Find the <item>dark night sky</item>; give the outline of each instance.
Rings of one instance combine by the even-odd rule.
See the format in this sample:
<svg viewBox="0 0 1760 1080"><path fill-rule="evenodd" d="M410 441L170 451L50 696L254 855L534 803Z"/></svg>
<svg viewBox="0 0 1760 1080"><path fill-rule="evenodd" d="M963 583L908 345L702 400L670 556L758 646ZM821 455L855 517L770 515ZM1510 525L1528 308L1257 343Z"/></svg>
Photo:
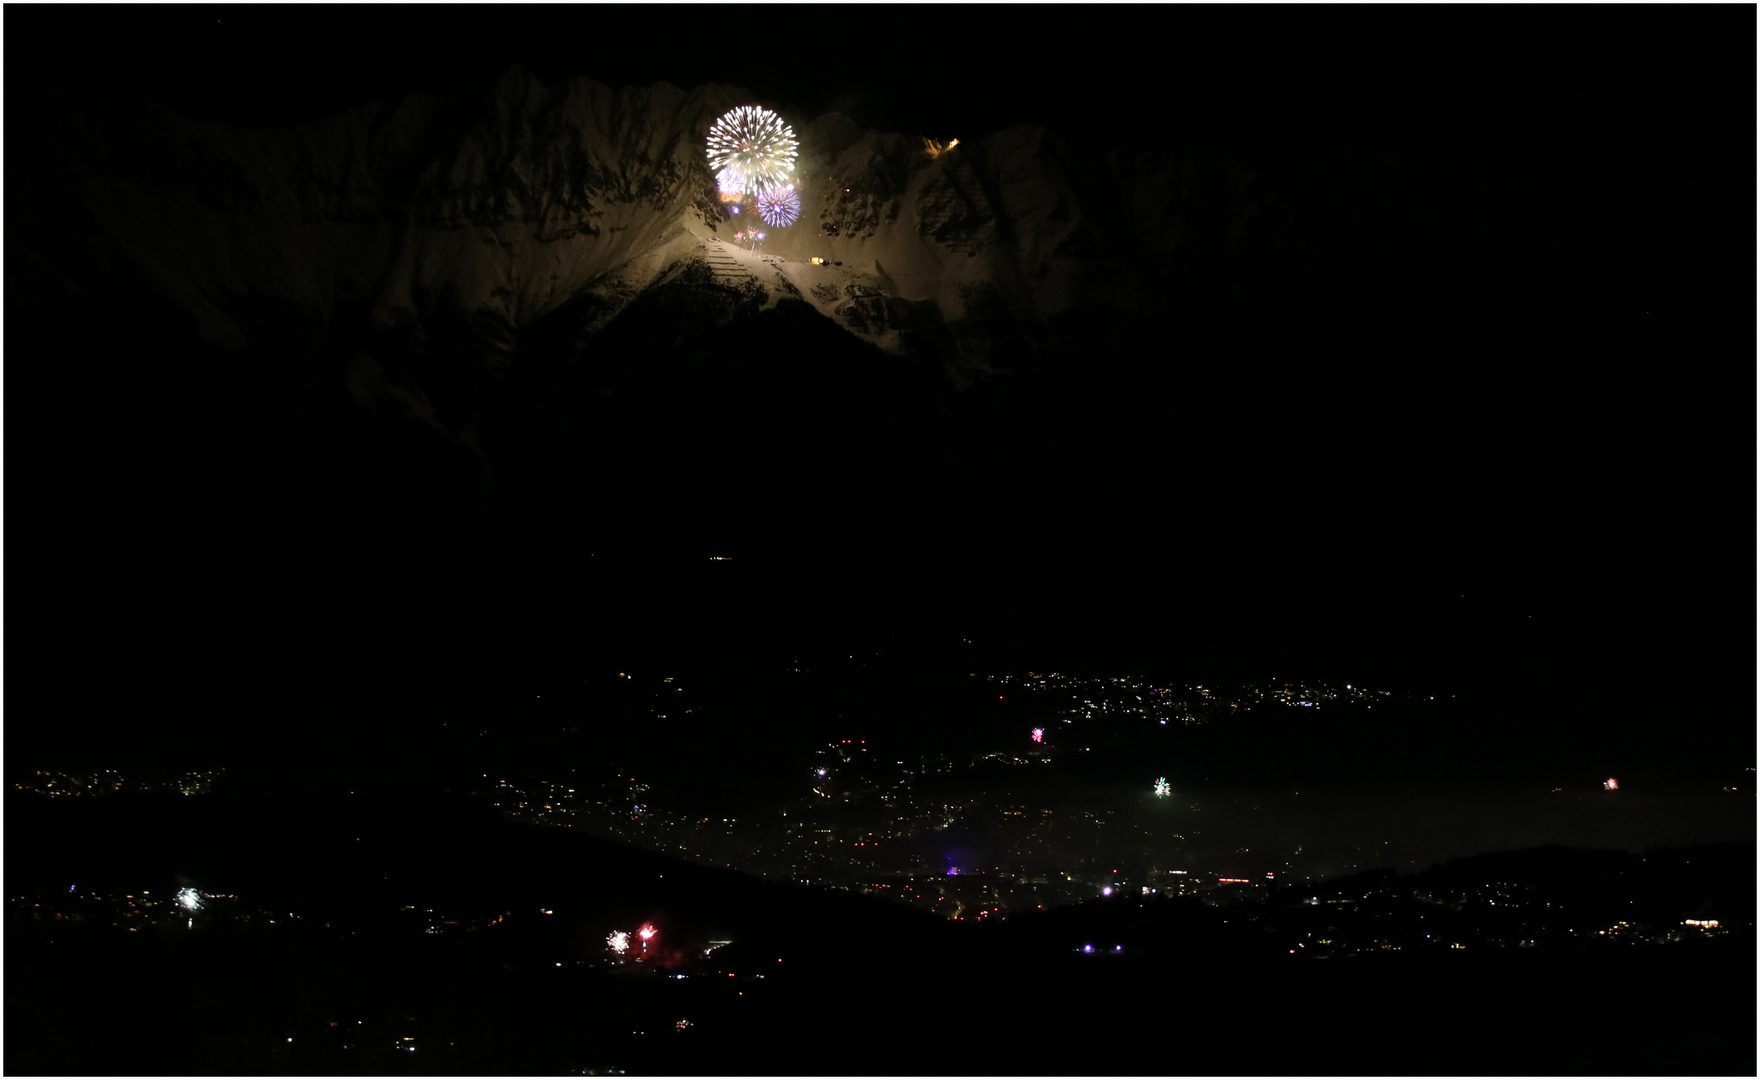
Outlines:
<svg viewBox="0 0 1760 1080"><path fill-rule="evenodd" d="M101 19L48 10L13 15L32 48L26 65L50 60L71 84L129 87L203 118L270 124L391 97L491 82L515 62L551 81L586 75L609 85L718 82L748 87L772 104L799 112L845 111L865 125L950 135L1031 121L1083 132L1128 132L1133 139L1208 138L1246 145L1337 139L1412 146L1657 135L1703 122L1725 75L1751 66L1726 17L1620 9L1574 14L1438 8L1365 13L1285 8L1191 9L1138 5L1024 6L518 6L334 7L216 4L107 7Z"/></svg>
<svg viewBox="0 0 1760 1080"><path fill-rule="evenodd" d="M1255 162L1340 270L1303 299L1309 334L1287 333L1279 361L1191 375L1178 388L1239 445L1181 444L1179 463L1202 462L1185 519L1203 531L1202 493L1226 490L1239 507L1255 484L1291 509L1285 521L1164 556L1160 531L1137 527L1077 559L1126 567L1155 595L1170 596L1169 575L1238 577L1226 618L1174 635L1147 615L1107 634L1066 631L1053 646L1148 651L1172 638L1237 664L1256 647L1275 657L1322 656L1329 676L1355 636L1392 671L1465 682L1479 675L1546 700L1526 714L1538 725L1593 686L1593 716L1572 723L1651 740L1659 724L1711 724L1751 764L1753 663L1753 18L1752 9L1524 8L782 7L206 7L9 8L9 119L40 90L94 106L142 95L199 118L270 126L406 93L486 88L515 62L547 81L586 75L606 84L726 82L803 116L839 109L865 125L969 139L1023 120L1044 123L1097 150L1142 140L1216 150ZM1131 591L1066 568L1060 599L1067 622ZM20 477L19 382L13 384L13 510L55 475ZM30 614L13 593L13 661ZM1173 463L1139 460L1141 476Z"/></svg>

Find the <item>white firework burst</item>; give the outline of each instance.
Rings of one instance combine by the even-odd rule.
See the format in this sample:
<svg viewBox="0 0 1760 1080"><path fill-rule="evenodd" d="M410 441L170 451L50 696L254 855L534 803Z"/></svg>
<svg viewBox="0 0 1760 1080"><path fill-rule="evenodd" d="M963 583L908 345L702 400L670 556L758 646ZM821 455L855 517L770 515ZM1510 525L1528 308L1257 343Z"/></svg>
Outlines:
<svg viewBox="0 0 1760 1080"><path fill-rule="evenodd" d="M737 195L745 191L745 179L736 168L729 166L721 169L716 176L718 191L723 194L732 195Z"/></svg>
<svg viewBox="0 0 1760 1080"><path fill-rule="evenodd" d="M766 223L774 227L785 227L792 224L799 218L801 210L801 197L792 184L784 184L781 188L769 189L759 194L757 201L758 210L760 215Z"/></svg>
<svg viewBox="0 0 1760 1080"><path fill-rule="evenodd" d="M758 106L742 106L729 111L717 120L710 130L707 142L708 163L717 176L730 169L745 183L747 191L762 192L782 185L792 170L796 158L797 142L792 129L773 112Z"/></svg>
<svg viewBox="0 0 1760 1080"><path fill-rule="evenodd" d="M630 935L624 931L616 931L607 936L607 944L614 953L621 955L627 952Z"/></svg>

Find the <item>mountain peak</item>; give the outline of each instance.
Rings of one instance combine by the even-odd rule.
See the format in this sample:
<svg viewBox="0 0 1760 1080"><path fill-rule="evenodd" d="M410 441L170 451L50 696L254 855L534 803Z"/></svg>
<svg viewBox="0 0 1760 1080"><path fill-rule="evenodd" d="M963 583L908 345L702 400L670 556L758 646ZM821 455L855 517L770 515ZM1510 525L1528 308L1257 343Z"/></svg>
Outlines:
<svg viewBox="0 0 1760 1080"><path fill-rule="evenodd" d="M60 197L76 204L102 257L77 256L44 230L21 229L18 241L60 281L79 283L92 295L144 285L195 317L210 340L230 350L256 339L263 307L330 312L330 323L310 332L344 355L355 347L328 338L344 311L427 338L435 320L498 324L507 338L563 309L595 312L572 336L581 345L642 292L699 265L704 286L757 296L761 307L797 298L843 329L892 353L929 355L958 369L994 370L1005 352L1031 351L1047 320L1072 312L1140 310L1196 235L1186 225L1198 193L1152 191L1174 167L1068 171L1069 150L1055 134L1032 124L942 141L863 129L843 114L786 118L797 131L799 217L763 219L756 201L718 199L701 140L718 115L752 97L738 86L608 86L584 77L549 86L519 63L499 76L484 112L438 95L414 96L269 130L191 123L166 110L123 120L113 145L151 144L147 153L123 153L118 169L86 168ZM32 165L47 175L71 166L51 152ZM1130 207L1127 228L1116 213L1090 214L1092 207ZM496 348L493 368L517 362L515 352Z"/></svg>

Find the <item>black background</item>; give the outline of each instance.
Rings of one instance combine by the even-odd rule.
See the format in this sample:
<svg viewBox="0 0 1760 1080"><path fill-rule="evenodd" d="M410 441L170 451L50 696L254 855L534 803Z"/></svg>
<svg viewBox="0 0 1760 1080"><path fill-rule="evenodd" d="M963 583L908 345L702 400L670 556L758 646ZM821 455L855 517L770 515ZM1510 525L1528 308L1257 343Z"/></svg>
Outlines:
<svg viewBox="0 0 1760 1080"><path fill-rule="evenodd" d="M1266 308L1253 334L1217 316L1168 341L1080 324L1064 360L958 397L921 377L849 367L831 375L765 350L765 334L811 342L815 328L754 324L725 369L678 392L662 371L612 409L578 415L567 445L504 442L504 486L490 507L458 508L362 481L360 459L288 466L297 419L239 408L274 380L204 349L150 297L117 297L105 312L8 319L12 759L133 754L178 762L268 745L320 762L443 713L512 715L536 688L625 655L691 657L873 650L965 665L967 640L990 667L1160 668L1195 677L1378 679L1468 696L1484 708L1437 739L1599 774L1631 764L1695 776L1753 759L1752 17L1739 9L1167 10L1141 7L334 8L10 8L8 163L28 162L50 102L101 114L147 98L198 118L270 127L412 92L486 93L515 62L547 81L730 83L804 117L835 108L870 126L970 140L1019 121L1045 124L1094 154L1145 144L1250 162L1290 206L1315 269ZM745 488L698 475L692 455L722 438L739 443ZM8 196L8 231L54 232L49 210Z"/></svg>

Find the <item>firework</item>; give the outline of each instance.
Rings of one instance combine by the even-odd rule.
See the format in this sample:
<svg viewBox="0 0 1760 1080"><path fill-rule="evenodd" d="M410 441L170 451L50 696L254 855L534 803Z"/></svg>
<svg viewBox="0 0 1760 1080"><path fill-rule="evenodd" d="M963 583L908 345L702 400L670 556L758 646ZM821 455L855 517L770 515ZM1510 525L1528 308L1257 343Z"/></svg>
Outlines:
<svg viewBox="0 0 1760 1080"><path fill-rule="evenodd" d="M710 167L718 176L730 170L740 178L747 191L762 192L782 185L794 166L797 144L793 130L774 113L758 106L741 106L726 113L711 127L707 141L707 154Z"/></svg>
<svg viewBox="0 0 1760 1080"><path fill-rule="evenodd" d="M194 888L186 887L178 892L176 899L179 904L190 911L198 910L202 904L201 896Z"/></svg>
<svg viewBox="0 0 1760 1080"><path fill-rule="evenodd" d="M624 931L615 931L606 938L607 944L614 953L621 955L627 951L629 942L629 934Z"/></svg>
<svg viewBox="0 0 1760 1080"><path fill-rule="evenodd" d="M765 222L775 227L785 227L792 224L799 218L801 210L800 196L792 184L785 184L781 188L764 191L758 196L757 203L759 213Z"/></svg>
<svg viewBox="0 0 1760 1080"><path fill-rule="evenodd" d="M1163 776L1155 782L1154 789L1155 796L1162 798L1166 798L1171 794L1171 789L1169 784Z"/></svg>
<svg viewBox="0 0 1760 1080"><path fill-rule="evenodd" d="M716 175L718 191L723 198L737 198L742 195L745 189L745 179L736 168L728 167L720 170Z"/></svg>
<svg viewBox="0 0 1760 1080"><path fill-rule="evenodd" d="M1040 727L1032 730L1031 734L1032 740L1036 743L1043 743L1044 729Z"/></svg>
<svg viewBox="0 0 1760 1080"><path fill-rule="evenodd" d="M638 932L644 943L650 940L658 933L651 923L645 923Z"/></svg>

